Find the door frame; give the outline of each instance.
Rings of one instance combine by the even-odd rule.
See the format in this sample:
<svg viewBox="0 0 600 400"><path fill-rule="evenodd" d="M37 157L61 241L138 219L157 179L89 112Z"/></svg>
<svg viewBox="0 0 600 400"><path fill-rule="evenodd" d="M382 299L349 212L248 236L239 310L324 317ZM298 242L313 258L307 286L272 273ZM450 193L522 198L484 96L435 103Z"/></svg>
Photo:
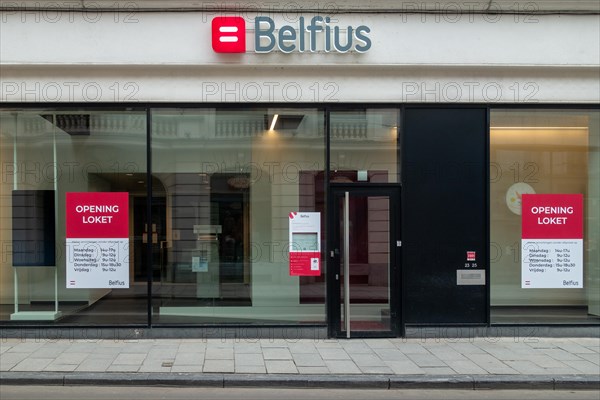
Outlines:
<svg viewBox="0 0 600 400"><path fill-rule="evenodd" d="M354 183L352 184L330 184L328 199L328 226L326 255L327 259L327 295L328 331L329 337L346 338L346 331L341 328L341 287L340 283L341 275L340 255L335 253L336 244L340 239L339 225L340 211L336 205L337 199L344 196L345 191L353 195L376 196L388 196L390 200L390 264L388 282L390 290L390 331L352 331L351 338L370 337L397 337L404 334L404 327L401 303L402 294L401 287L402 256L401 251L401 246L397 246L397 242L401 242L401 189L399 184L366 184Z"/></svg>

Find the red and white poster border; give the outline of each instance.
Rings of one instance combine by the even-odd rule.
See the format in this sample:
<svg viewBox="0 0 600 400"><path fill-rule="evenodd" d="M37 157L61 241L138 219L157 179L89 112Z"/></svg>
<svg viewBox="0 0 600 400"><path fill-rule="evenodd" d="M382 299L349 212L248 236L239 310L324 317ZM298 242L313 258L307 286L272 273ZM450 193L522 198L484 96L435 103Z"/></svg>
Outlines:
<svg viewBox="0 0 600 400"><path fill-rule="evenodd" d="M66 194L66 288L129 288L129 224L128 193L122 192L71 192Z"/></svg>
<svg viewBox="0 0 600 400"><path fill-rule="evenodd" d="M522 263L521 268L522 288L583 288L583 196L579 194L522 194Z"/></svg>

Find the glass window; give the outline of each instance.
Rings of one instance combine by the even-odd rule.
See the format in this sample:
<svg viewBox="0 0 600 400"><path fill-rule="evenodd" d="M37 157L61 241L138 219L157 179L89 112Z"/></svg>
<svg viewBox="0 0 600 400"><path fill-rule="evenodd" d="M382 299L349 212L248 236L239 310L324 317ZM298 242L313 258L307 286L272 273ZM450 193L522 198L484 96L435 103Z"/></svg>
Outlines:
<svg viewBox="0 0 600 400"><path fill-rule="evenodd" d="M98 324L147 323L147 306L145 277L140 283L133 273L141 264L139 247L130 244L135 242L135 221L138 216L138 199L145 199L146 159L146 119L144 110L113 111L44 109L40 110L3 111L0 115L0 158L2 162L2 181L0 187L0 241L3 245L0 272L0 320L56 322L81 325ZM119 267L115 264L120 261L119 278L129 288L107 288L104 283L92 282L85 284L78 278L67 278L67 268L74 268L80 256L70 252L67 237L66 193L97 192L97 198L107 193L123 192L127 208L122 214L124 231L120 238L121 248L116 250L114 256L117 260L100 260L96 253L80 263L81 272L93 275L105 261L107 269Z"/></svg>
<svg viewBox="0 0 600 400"><path fill-rule="evenodd" d="M597 323L600 313L600 258L599 254L600 214L600 128L598 111L568 110L492 110L491 115L490 147L491 271L491 311L492 323ZM559 202L571 202L574 194L583 196L583 232L582 249L574 251L565 246L568 241L552 239L561 227L548 219L540 232L533 234L544 238L532 238L528 233L530 229L526 215L537 213L534 220L536 224L543 224L546 217L552 217L551 212L540 214L539 209L527 206L524 210L521 202L544 207L565 205ZM574 279L565 274L573 272L582 279ZM581 252L581 261L574 255L577 251ZM560 195L552 198L539 195ZM524 235L530 240L521 240Z"/></svg>
<svg viewBox="0 0 600 400"><path fill-rule="evenodd" d="M398 132L398 109L360 109L349 111L331 111L330 116L330 182L335 183L370 182L377 183L399 183L399 166L397 142Z"/></svg>
<svg viewBox="0 0 600 400"><path fill-rule="evenodd" d="M291 276L289 265L289 213L300 211L321 212L321 220L324 227L323 178L325 147L323 112L313 109L155 109L152 113L153 197L156 208L152 216L156 222L160 244L153 286L154 323L312 323L325 321L324 292L324 271L317 277ZM326 236L323 227L321 240Z"/></svg>

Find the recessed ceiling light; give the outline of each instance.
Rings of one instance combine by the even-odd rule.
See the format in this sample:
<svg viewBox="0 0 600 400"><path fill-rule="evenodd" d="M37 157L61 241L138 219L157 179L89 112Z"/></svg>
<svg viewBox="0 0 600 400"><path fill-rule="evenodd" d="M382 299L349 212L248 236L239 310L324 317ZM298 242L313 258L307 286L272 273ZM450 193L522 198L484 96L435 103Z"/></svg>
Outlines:
<svg viewBox="0 0 600 400"><path fill-rule="evenodd" d="M273 131L277 122L279 115L277 114L275 114L273 118L271 123L270 128L270 129L268 130Z"/></svg>

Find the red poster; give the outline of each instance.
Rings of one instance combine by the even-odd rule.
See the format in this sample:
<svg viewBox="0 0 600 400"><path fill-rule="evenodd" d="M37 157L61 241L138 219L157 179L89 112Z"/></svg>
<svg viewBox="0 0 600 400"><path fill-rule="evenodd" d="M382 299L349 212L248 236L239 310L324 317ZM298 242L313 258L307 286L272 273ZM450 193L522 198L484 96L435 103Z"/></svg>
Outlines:
<svg viewBox="0 0 600 400"><path fill-rule="evenodd" d="M66 238L129 238L129 230L128 193L124 192L72 192L66 194Z"/></svg>
<svg viewBox="0 0 600 400"><path fill-rule="evenodd" d="M583 196L579 194L523 194L522 199L521 284L522 288L540 289L557 288L583 288Z"/></svg>
<svg viewBox="0 0 600 400"><path fill-rule="evenodd" d="M66 194L66 253L67 257L66 286L71 289L88 288L129 288L129 211L128 200L129 194L125 192L72 192Z"/></svg>
<svg viewBox="0 0 600 400"><path fill-rule="evenodd" d="M522 239L583 239L583 198L582 194L522 194Z"/></svg>

